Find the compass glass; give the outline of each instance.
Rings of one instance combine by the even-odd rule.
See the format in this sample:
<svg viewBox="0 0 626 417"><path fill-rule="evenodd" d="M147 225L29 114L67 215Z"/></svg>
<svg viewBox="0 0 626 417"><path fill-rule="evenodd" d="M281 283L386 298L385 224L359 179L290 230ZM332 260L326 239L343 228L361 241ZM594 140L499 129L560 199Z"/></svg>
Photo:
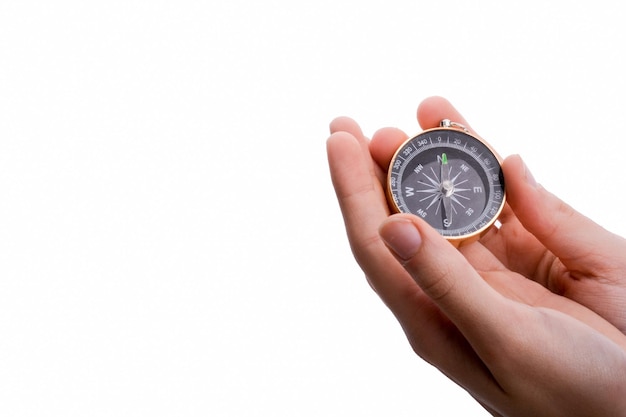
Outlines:
<svg viewBox="0 0 626 417"><path fill-rule="evenodd" d="M450 238L461 238L480 233L494 223L504 204L504 180L499 160L486 144L468 133L453 128L439 128L426 131L404 143L398 150L391 162L388 175L388 193L392 206L396 211L414 214L420 216L443 235Z"/></svg>

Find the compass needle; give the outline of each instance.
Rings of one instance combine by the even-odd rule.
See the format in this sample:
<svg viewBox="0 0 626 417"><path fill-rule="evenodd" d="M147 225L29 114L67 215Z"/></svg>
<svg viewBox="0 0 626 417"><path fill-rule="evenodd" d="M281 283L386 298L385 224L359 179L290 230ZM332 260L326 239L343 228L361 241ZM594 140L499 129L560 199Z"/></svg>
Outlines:
<svg viewBox="0 0 626 417"><path fill-rule="evenodd" d="M389 165L387 193L390 204L394 211L414 214L423 218L441 234L457 245L462 241L478 237L494 223L505 204L505 186L499 158L485 142L470 133L457 123L443 124L437 128L427 130L409 139L399 147ZM408 198L416 193L421 193L421 198ZM403 190L411 190L405 196Z"/></svg>

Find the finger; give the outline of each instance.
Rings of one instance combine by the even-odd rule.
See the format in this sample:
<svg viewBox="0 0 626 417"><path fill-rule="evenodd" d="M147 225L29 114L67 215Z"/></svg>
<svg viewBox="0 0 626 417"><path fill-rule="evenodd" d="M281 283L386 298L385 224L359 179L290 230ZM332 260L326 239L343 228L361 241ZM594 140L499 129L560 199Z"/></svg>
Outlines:
<svg viewBox="0 0 626 417"><path fill-rule="evenodd" d="M464 125L471 132L471 128L462 116L452 105L449 101L442 97L434 96L422 101L418 108L417 117L420 124L423 129L438 127L442 119L449 119L453 121ZM391 127L387 127L376 132L372 138L369 149L373 158L383 171L387 171L391 159L396 151L408 138L407 134L399 129Z"/></svg>
<svg viewBox="0 0 626 417"><path fill-rule="evenodd" d="M460 253L424 221L415 216L400 214L391 217L381 225L379 232L383 240L421 288L458 327L464 333L471 333L475 323L500 323L499 314L495 313L504 299L488 285Z"/></svg>
<svg viewBox="0 0 626 417"><path fill-rule="evenodd" d="M383 182L386 172L373 162L372 163L369 149L370 141L363 133L359 125L353 119L346 117L338 117L331 122L330 127L331 135L332 133L345 132L351 134L358 142L361 148L362 155L367 164L369 170L372 175L376 176L381 183Z"/></svg>
<svg viewBox="0 0 626 417"><path fill-rule="evenodd" d="M485 235L481 237L480 242L504 267L521 275L529 279L540 281L537 276L537 272L541 263L546 261L547 252L544 245L525 229L507 202L504 208L498 219L500 223L500 227L492 227Z"/></svg>
<svg viewBox="0 0 626 417"><path fill-rule="evenodd" d="M626 249L626 240L607 231L588 218L579 213L539 185L519 156L513 156L506 159L503 165L504 174L506 179L508 201L524 228L533 235L553 254L557 257L574 276L578 274L590 277L606 275L617 268L626 269L626 262L621 260L621 255ZM609 262L610 254L616 254L615 259ZM554 266L546 262L545 268L549 268ZM619 259L620 265L614 265Z"/></svg>
<svg viewBox="0 0 626 417"><path fill-rule="evenodd" d="M433 96L422 101L417 110L417 116L420 126L424 129L434 128L439 126L441 120L446 119L462 124L471 132L475 134L465 119L447 99L437 96Z"/></svg>
<svg viewBox="0 0 626 417"><path fill-rule="evenodd" d="M370 167L371 161L364 156L361 143L351 134L344 131L339 131L331 135L327 142L328 159L332 180L343 217L350 244L355 258L368 277L370 284L387 305L395 311L402 309L405 303L403 299L408 294L414 294L419 291L414 282L389 253L378 235L378 226L389 215L387 204L379 181L371 172Z"/></svg>
<svg viewBox="0 0 626 417"><path fill-rule="evenodd" d="M341 132L345 132L349 133L359 140L366 139L358 123L352 119L348 117L342 116L344 117L338 117L331 121L329 128L331 133Z"/></svg>
<svg viewBox="0 0 626 417"><path fill-rule="evenodd" d="M381 168L385 171L387 171L391 160L397 149L406 141L408 137L406 133L399 129L391 127L387 127L379 130L373 135L369 148L372 157Z"/></svg>

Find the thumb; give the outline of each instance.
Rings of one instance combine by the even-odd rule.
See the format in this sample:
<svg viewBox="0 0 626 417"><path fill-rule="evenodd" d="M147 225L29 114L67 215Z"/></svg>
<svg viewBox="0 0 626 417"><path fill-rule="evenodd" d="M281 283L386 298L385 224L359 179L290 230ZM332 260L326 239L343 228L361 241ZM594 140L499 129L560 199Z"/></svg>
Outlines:
<svg viewBox="0 0 626 417"><path fill-rule="evenodd" d="M398 214L388 218L379 229L380 236L388 247L414 279L421 289L458 328L473 345L472 339L480 344L487 328L496 332L502 329L503 312L506 308L504 298L489 285L482 278L457 249L456 249L425 222L416 216L404 214ZM481 327L482 335L476 333Z"/></svg>

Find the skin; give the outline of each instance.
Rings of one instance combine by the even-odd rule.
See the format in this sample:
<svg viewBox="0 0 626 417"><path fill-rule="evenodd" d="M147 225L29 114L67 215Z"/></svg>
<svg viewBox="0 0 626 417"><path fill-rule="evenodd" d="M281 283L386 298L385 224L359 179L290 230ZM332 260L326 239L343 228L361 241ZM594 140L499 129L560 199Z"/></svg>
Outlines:
<svg viewBox="0 0 626 417"><path fill-rule="evenodd" d="M577 212L537 183L519 156L514 155L504 160L503 167L507 188L507 204L500 218L502 226L491 230L478 241L456 249L419 217L406 214L390 214L384 191L387 167L394 152L408 136L396 128L381 128L369 141L354 120L343 117L332 121L327 147L330 172L353 253L371 286L398 319L414 351L466 390L492 414L498 416L626 416L626 256L626 241L602 228ZM430 97L420 104L416 115L422 129L436 127L444 117L460 123L472 130L467 122L448 101L440 97Z"/></svg>

